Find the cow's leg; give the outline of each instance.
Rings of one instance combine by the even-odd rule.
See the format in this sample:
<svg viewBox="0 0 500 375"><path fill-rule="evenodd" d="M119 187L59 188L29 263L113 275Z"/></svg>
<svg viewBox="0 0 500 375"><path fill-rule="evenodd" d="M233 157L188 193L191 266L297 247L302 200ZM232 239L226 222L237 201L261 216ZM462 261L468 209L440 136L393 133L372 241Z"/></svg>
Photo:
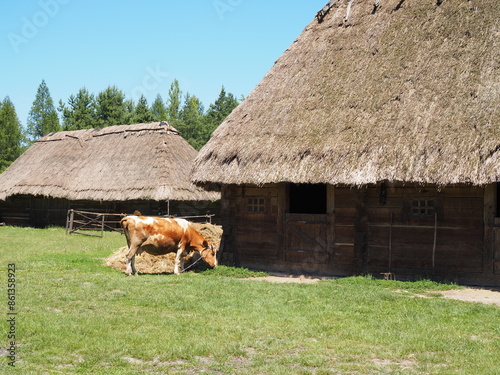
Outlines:
<svg viewBox="0 0 500 375"><path fill-rule="evenodd" d="M184 267L185 261L184 257L181 256L180 261L180 271L183 272L184 272Z"/></svg>
<svg viewBox="0 0 500 375"><path fill-rule="evenodd" d="M138 244L131 244L129 247L129 251L126 257L126 268L125 273L127 276L134 275L138 272L136 271L135 266L135 256L139 246Z"/></svg>
<svg viewBox="0 0 500 375"><path fill-rule="evenodd" d="M179 274L180 274L184 267L184 260L182 257L183 251L184 251L180 246L176 254L174 268L174 274L178 275Z"/></svg>
<svg viewBox="0 0 500 375"><path fill-rule="evenodd" d="M137 275L137 271L135 267L135 263L136 255L134 255L131 260L130 265L131 265L132 275Z"/></svg>

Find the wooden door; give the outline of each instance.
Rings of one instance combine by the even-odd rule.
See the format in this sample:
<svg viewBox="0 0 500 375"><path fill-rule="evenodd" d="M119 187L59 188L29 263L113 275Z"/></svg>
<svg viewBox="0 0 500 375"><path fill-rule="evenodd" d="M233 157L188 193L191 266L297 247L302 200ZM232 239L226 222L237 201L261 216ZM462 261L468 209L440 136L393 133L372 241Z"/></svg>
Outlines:
<svg viewBox="0 0 500 375"><path fill-rule="evenodd" d="M328 246L328 224L327 215L321 214L287 214L285 224L285 260L296 264L304 268L307 272L309 268L313 268L317 264L327 264L329 259Z"/></svg>

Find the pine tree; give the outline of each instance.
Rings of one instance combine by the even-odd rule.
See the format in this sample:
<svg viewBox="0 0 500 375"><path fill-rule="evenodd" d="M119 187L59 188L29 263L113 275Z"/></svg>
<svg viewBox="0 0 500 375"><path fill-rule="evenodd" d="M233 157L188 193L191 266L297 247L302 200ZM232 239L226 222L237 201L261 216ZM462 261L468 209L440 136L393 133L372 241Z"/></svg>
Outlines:
<svg viewBox="0 0 500 375"><path fill-rule="evenodd" d="M213 104L210 104L209 108L205 116L205 121L204 132L201 141L204 145L208 141L211 135L215 130L234 109L238 106L239 102L234 95L230 93L226 93L224 86L223 85L218 98Z"/></svg>
<svg viewBox="0 0 500 375"><path fill-rule="evenodd" d="M206 115L210 122L219 125L232 111L232 110L238 106L239 102L232 93L227 94L223 85L218 98L214 103L210 105Z"/></svg>
<svg viewBox="0 0 500 375"><path fill-rule="evenodd" d="M167 103L167 120L172 126L177 127L180 119L181 113L181 108L182 92L180 89L179 83L177 79L174 79L169 90L169 97Z"/></svg>
<svg viewBox="0 0 500 375"><path fill-rule="evenodd" d="M154 116L150 109L149 109L146 97L143 95L141 95L135 108L134 118L134 122L137 123L148 123L154 121Z"/></svg>
<svg viewBox="0 0 500 375"><path fill-rule="evenodd" d="M160 94L158 94L155 99L151 107L151 113L152 113L154 117L154 121L166 121L167 119L167 109L165 104Z"/></svg>
<svg viewBox="0 0 500 375"><path fill-rule="evenodd" d="M96 115L96 105L94 95L92 94L84 87L76 95L70 95L67 108L60 100L58 110L62 113L63 123L63 130L76 130L93 128L97 126Z"/></svg>
<svg viewBox="0 0 500 375"><path fill-rule="evenodd" d="M21 144L23 137L21 124L17 116L14 106L9 97L6 97L2 103L0 100L0 173L8 167L21 153Z"/></svg>
<svg viewBox="0 0 500 375"><path fill-rule="evenodd" d="M59 120L48 88L44 80L42 82L38 88L36 96L28 116L27 129L28 136L31 140L35 140L50 132L56 132L60 130Z"/></svg>
<svg viewBox="0 0 500 375"><path fill-rule="evenodd" d="M135 117L136 106L132 99L129 99L124 102L125 111L125 115L124 119L123 124L133 124L135 121L134 117Z"/></svg>
<svg viewBox="0 0 500 375"><path fill-rule="evenodd" d="M185 139L196 149L199 150L204 144L202 140L203 128L203 115L204 109L202 103L196 96L192 96L188 93L186 94L184 104L180 113L180 119L178 123L177 128Z"/></svg>
<svg viewBox="0 0 500 375"><path fill-rule="evenodd" d="M97 122L96 127L102 128L108 126L125 124L130 123L130 104L126 102L124 93L115 86L108 86L108 88L97 95L96 102L96 110Z"/></svg>

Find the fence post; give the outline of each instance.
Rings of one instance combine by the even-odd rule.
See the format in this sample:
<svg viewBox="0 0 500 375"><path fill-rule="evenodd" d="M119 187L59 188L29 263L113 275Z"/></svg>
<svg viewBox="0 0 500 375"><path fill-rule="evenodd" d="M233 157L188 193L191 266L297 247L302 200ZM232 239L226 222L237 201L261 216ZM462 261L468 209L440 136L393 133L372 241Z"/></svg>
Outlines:
<svg viewBox="0 0 500 375"><path fill-rule="evenodd" d="M105 218L105 214L102 214L101 229L101 238L103 237L104 229Z"/></svg>
<svg viewBox="0 0 500 375"><path fill-rule="evenodd" d="M74 211L75 210L72 209L68 210L66 224L66 235L71 233L73 230Z"/></svg>

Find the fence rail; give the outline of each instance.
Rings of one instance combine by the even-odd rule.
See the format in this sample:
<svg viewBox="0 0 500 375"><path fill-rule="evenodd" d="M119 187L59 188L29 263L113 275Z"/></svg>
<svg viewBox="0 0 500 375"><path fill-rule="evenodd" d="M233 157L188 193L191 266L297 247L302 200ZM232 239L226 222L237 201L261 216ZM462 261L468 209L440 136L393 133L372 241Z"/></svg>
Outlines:
<svg viewBox="0 0 500 375"><path fill-rule="evenodd" d="M101 213L85 211L79 211L71 209L67 211L66 228L66 234L71 234L73 233L102 238L105 230L117 231L121 233L122 230L119 224L122 217L127 216L127 214L107 213ZM212 214L207 214L205 215L183 216L168 215L163 217L190 219L205 219L205 222L212 223L212 218L216 215ZM100 232L100 234L92 234L87 232Z"/></svg>

